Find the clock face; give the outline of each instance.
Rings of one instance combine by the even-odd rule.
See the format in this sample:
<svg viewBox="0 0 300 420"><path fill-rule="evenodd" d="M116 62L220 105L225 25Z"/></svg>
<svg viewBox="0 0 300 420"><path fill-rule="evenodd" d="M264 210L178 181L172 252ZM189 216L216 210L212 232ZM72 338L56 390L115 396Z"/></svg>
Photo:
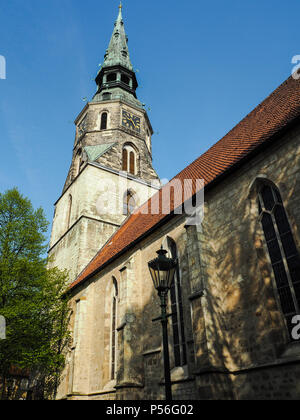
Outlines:
<svg viewBox="0 0 300 420"><path fill-rule="evenodd" d="M131 129L140 133L141 122L140 118L124 110L122 112L122 125L127 128Z"/></svg>

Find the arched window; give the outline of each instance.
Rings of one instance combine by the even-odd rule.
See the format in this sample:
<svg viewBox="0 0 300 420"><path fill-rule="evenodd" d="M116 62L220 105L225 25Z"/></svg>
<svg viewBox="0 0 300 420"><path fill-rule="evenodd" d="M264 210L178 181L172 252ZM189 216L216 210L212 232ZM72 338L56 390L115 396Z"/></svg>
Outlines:
<svg viewBox="0 0 300 420"><path fill-rule="evenodd" d="M106 130L107 128L108 115L107 112L103 112L101 116L101 122L100 129L102 130Z"/></svg>
<svg viewBox="0 0 300 420"><path fill-rule="evenodd" d="M115 380L116 378L116 372L117 350L117 308L118 290L118 286L117 281L114 276L113 279L113 288L112 297L111 318L111 380Z"/></svg>
<svg viewBox="0 0 300 420"><path fill-rule="evenodd" d="M178 264L174 280L171 289L170 297L171 301L172 325L173 333L173 345L175 365L177 367L182 366L187 364L187 355L185 333L182 296L182 291L180 273L179 266ZM167 240L167 245L171 259L172 258L178 259L178 255L177 246L174 240L168 237Z"/></svg>
<svg viewBox="0 0 300 420"><path fill-rule="evenodd" d="M67 229L69 229L70 225L72 209L72 195L70 194L68 198L68 205L67 222Z"/></svg>
<svg viewBox="0 0 300 420"><path fill-rule="evenodd" d="M128 215L133 213L136 207L136 202L134 196L135 194L131 191L127 190L124 195L123 206L123 213L124 215Z"/></svg>
<svg viewBox="0 0 300 420"><path fill-rule="evenodd" d="M258 207L263 230L273 270L280 302L282 311L285 317L290 335L294 326L291 321L294 316L300 313L300 258L293 236L290 225L279 190L273 185L267 183L263 183L259 186L258 193Z"/></svg>
<svg viewBox="0 0 300 420"><path fill-rule="evenodd" d="M136 173L136 153L133 147L129 145L126 145L123 150L122 161L122 167L123 171L125 171L133 175L137 174Z"/></svg>

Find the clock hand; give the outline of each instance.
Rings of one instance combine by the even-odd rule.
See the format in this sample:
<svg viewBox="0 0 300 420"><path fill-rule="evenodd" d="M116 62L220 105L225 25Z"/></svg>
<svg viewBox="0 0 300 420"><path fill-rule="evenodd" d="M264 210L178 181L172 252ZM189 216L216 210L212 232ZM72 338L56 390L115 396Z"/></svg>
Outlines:
<svg viewBox="0 0 300 420"><path fill-rule="evenodd" d="M133 120L131 119L133 118L129 118L129 119L132 123L134 127L136 126Z"/></svg>

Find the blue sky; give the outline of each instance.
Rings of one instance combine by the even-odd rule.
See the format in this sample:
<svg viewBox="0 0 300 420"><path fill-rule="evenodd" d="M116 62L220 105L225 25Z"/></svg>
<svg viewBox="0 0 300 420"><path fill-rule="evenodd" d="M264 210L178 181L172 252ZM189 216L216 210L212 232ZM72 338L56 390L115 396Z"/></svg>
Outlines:
<svg viewBox="0 0 300 420"><path fill-rule="evenodd" d="M155 133L153 140L154 165L161 178L171 178L223 136L291 74L291 58L300 53L299 16L300 12L300 0L227 0L204 1L192 0L183 2L171 0L158 1L124 0L123 15L128 36L131 58L140 84L138 98L146 104ZM0 191L16 186L31 199L35 207L42 205L50 222L53 214L53 204L60 195L70 163L75 131L73 122L84 105L83 97L91 98L95 91L94 79L108 45L118 11L118 0L9 0L1 3L0 30L0 55L5 56L7 64L7 80L0 80Z"/></svg>

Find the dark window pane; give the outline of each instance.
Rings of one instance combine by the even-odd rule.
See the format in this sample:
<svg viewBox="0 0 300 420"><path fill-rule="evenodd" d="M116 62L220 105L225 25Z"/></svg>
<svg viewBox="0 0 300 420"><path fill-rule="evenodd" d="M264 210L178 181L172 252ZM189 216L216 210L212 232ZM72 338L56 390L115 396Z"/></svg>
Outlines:
<svg viewBox="0 0 300 420"><path fill-rule="evenodd" d="M107 82L116 81L117 77L117 74L115 73L110 73L107 77Z"/></svg>
<svg viewBox="0 0 300 420"><path fill-rule="evenodd" d="M174 345L174 350L175 366L177 367L181 365L180 347L179 345L178 345Z"/></svg>
<svg viewBox="0 0 300 420"><path fill-rule="evenodd" d="M265 236L267 242L268 241L272 239L277 237L276 236L272 218L270 214L266 213L265 212L262 218L262 223Z"/></svg>
<svg viewBox="0 0 300 420"><path fill-rule="evenodd" d="M273 240L268 242L267 244L271 261L273 265L282 260L282 256L281 253L277 239L275 239Z"/></svg>
<svg viewBox="0 0 300 420"><path fill-rule="evenodd" d="M281 239L285 254L287 258L292 257L290 256L295 256L297 255L297 251L296 246L294 241L293 236L291 232L290 232L286 234L282 236L281 235Z"/></svg>
<svg viewBox="0 0 300 420"><path fill-rule="evenodd" d="M171 301L172 305L176 304L176 297L175 282L173 282L171 288L170 292L171 294Z"/></svg>
<svg viewBox="0 0 300 420"><path fill-rule="evenodd" d="M107 127L107 113L103 113L101 117L101 130L105 130Z"/></svg>
<svg viewBox="0 0 300 420"><path fill-rule="evenodd" d="M278 288L283 286L288 285L288 280L286 272L286 270L282 261L274 265L273 266L274 273L275 275L276 283Z"/></svg>
<svg viewBox="0 0 300 420"><path fill-rule="evenodd" d="M261 193L265 207L266 210L272 210L275 204L275 202L272 190L270 186L264 186L262 189Z"/></svg>
<svg viewBox="0 0 300 420"><path fill-rule="evenodd" d="M288 265L292 281L294 282L292 283L300 281L300 258L298 254L295 256L287 259L287 261Z"/></svg>
<svg viewBox="0 0 300 420"><path fill-rule="evenodd" d="M283 207L277 205L275 209L274 214L279 232L280 234L281 235L291 230L290 227L290 225L287 218L286 213Z"/></svg>
<svg viewBox="0 0 300 420"><path fill-rule="evenodd" d="M273 190L275 193L277 201L278 202L282 204L283 203L282 200L281 196L278 190L274 188Z"/></svg>
<svg viewBox="0 0 300 420"><path fill-rule="evenodd" d="M176 330L175 328L173 332L174 336L174 343L175 345L179 344L179 339L178 328L176 328Z"/></svg>
<svg viewBox="0 0 300 420"><path fill-rule="evenodd" d="M128 85L129 85L130 80L128 76L122 74L121 77L121 81Z"/></svg>
<svg viewBox="0 0 300 420"><path fill-rule="evenodd" d="M289 286L288 286L278 289L278 291L279 295L283 313L286 315L296 312L295 307L292 296Z"/></svg>
<svg viewBox="0 0 300 420"><path fill-rule="evenodd" d="M296 282L298 283L294 283L293 285L296 297L298 304L299 308L300 306L300 282Z"/></svg>

